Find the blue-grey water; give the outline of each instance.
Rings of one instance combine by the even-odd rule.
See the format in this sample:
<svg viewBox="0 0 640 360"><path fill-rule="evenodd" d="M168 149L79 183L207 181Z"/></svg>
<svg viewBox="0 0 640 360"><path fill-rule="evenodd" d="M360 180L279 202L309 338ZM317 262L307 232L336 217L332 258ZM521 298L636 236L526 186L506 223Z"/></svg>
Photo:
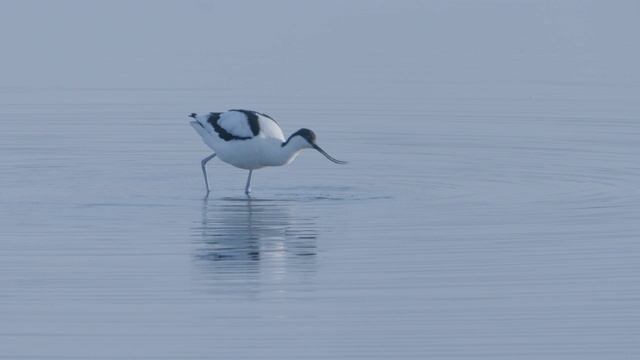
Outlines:
<svg viewBox="0 0 640 360"><path fill-rule="evenodd" d="M0 271L0 359L428 359L631 359L640 357L640 57L636 2L562 1L404 1L333 2L289 1L0 2ZM268 113L289 134L301 127L313 128L327 153L350 164L339 166L312 151L303 152L290 166L255 171L250 199L242 193L247 173L214 159L208 164L213 193L205 199L200 160L211 153L188 124L190 112L222 111L232 108L246 108Z"/></svg>

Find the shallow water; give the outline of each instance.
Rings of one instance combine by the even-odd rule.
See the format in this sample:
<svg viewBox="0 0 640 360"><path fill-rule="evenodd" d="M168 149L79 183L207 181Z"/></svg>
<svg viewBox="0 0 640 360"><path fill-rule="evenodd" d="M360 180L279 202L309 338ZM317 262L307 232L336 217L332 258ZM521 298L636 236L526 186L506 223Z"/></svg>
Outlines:
<svg viewBox="0 0 640 360"><path fill-rule="evenodd" d="M60 5L60 15L77 12L97 21L90 33L109 27L94 14L126 11L120 32L135 29L136 20L159 32L125 36L121 45L106 44L110 60L77 49L65 38L52 60L64 60L59 74L15 63L0 91L0 230L0 359L417 358L633 358L640 355L640 285L638 279L640 192L639 185L640 87L636 49L598 41L613 35L628 37L626 16L606 27L591 20L630 13L629 9L571 2L555 5L522 2L516 7L497 2L422 3L405 1L399 9L380 1L364 8L349 4L336 14L336 5L298 5L282 2L248 15L259 23L264 12L281 20L293 21L276 10L286 8L307 19L293 31L280 23L256 38L241 32L223 40L230 50L214 58L206 47L185 57L184 48L208 37L171 24L168 28L197 38L173 38L135 5ZM213 159L208 167L213 193L205 199L200 160L211 153L188 124L188 113L243 107L265 112L277 120L287 135L301 127L313 128L327 153L350 164L339 166L308 150L286 167L255 171L250 199L242 194L247 173ZM513 31L530 41L523 48L498 27L476 27L477 34L454 29L443 39L428 38L440 51L414 46L427 30L454 20L492 13L518 16L526 26ZM201 3L163 4L153 11L184 26L190 14L200 20L212 13L238 14L238 5ZM545 13L548 26L567 37L561 41L533 25ZM491 51L482 51L477 39L493 39ZM494 15L498 24L510 25L510 19ZM386 19L378 29L369 22L380 17ZM13 4L19 15L28 12L24 5ZM135 48L137 39L149 39L142 49ZM154 51L162 57L146 65ZM256 49L233 45L244 40ZM104 65L101 76L89 70ZM300 47L278 47L279 41ZM60 34L76 33L62 26ZM321 50L342 50L333 56Z"/></svg>

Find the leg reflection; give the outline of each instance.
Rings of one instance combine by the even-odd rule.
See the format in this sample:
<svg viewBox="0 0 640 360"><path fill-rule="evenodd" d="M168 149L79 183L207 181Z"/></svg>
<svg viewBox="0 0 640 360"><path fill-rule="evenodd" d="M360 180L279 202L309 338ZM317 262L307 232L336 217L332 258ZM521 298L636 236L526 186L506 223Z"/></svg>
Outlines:
<svg viewBox="0 0 640 360"><path fill-rule="evenodd" d="M216 282L216 286L233 281L249 281L255 285L267 283L282 283L286 276L290 279L307 277L315 272L316 243L317 235L313 219L304 219L294 216L296 207L284 202L254 200L250 198L237 199L205 200L203 204L202 219L194 230L197 239L194 254L194 260L198 268L208 281Z"/></svg>

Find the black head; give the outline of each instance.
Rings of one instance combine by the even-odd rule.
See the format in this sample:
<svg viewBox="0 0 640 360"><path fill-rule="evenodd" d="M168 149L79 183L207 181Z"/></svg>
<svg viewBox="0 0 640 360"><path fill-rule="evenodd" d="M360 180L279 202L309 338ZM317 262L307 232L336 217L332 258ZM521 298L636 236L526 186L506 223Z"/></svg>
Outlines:
<svg viewBox="0 0 640 360"><path fill-rule="evenodd" d="M297 136L299 136L306 140L309 144L314 145L316 144L316 137L315 133L311 130L310 129L302 128L291 135L283 145L284 146L293 138Z"/></svg>
<svg viewBox="0 0 640 360"><path fill-rule="evenodd" d="M310 129L302 128L291 135L287 140L287 141L282 144L283 147L287 145L291 139L298 136L302 138L308 142L311 146L322 154L326 157L331 161L335 163L341 164L345 164L345 161L338 160L334 158L329 155L322 149L316 144L316 136L314 132Z"/></svg>

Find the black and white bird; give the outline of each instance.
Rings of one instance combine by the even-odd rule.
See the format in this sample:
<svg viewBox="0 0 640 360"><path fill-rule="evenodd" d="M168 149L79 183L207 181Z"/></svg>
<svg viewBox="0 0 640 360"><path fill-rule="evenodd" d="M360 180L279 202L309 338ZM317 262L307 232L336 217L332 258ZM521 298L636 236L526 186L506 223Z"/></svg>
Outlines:
<svg viewBox="0 0 640 360"><path fill-rule="evenodd" d="M258 169L269 166L281 166L290 163L302 149L314 148L334 163L343 164L347 162L333 158L329 155L316 144L316 137L313 131L303 128L295 132L285 140L283 133L275 120L265 114L254 111L244 110L230 110L222 113L214 112L205 115L189 114L196 120L189 123L195 129L209 147L214 150L213 154L203 159L201 165L205 180L207 195L210 191L206 169L207 162L216 156L225 162L239 168L249 170L245 191L248 196L250 192L252 171Z"/></svg>

